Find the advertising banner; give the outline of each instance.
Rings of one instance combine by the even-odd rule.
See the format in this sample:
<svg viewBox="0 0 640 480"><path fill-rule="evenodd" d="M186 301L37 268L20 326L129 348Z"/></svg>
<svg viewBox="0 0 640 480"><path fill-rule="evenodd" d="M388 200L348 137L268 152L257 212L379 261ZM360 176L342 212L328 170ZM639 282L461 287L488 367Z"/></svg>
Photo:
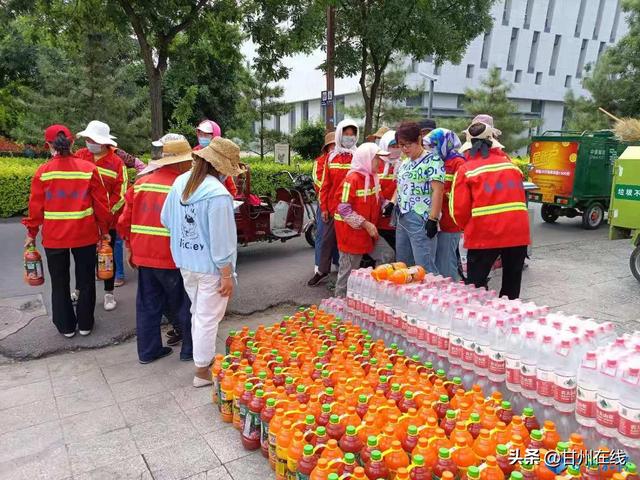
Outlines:
<svg viewBox="0 0 640 480"><path fill-rule="evenodd" d="M547 141L539 141L533 143L531 147L531 161L533 168L530 173L530 180L538 186L537 191L542 194L542 203L554 203L555 196L572 197L576 163L579 143L575 142Z"/></svg>

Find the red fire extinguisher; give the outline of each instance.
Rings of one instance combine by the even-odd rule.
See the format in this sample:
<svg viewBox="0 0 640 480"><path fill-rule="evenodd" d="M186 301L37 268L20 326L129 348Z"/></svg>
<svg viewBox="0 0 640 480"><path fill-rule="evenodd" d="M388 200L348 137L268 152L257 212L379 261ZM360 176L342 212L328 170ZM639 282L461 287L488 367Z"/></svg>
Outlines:
<svg viewBox="0 0 640 480"><path fill-rule="evenodd" d="M31 286L38 286L44 284L43 265L41 256L34 244L30 244L25 248L24 255L24 279L27 284Z"/></svg>
<svg viewBox="0 0 640 480"><path fill-rule="evenodd" d="M102 280L111 279L114 275L114 270L113 251L108 241L102 240L99 244L97 252L97 277Z"/></svg>

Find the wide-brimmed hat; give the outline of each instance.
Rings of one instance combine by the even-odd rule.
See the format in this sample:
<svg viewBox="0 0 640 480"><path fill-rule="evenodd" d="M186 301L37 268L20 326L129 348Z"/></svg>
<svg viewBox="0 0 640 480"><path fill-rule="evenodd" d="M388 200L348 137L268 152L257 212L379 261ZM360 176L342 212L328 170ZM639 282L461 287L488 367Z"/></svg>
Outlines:
<svg viewBox="0 0 640 480"><path fill-rule="evenodd" d="M217 137L212 140L210 144L200 150L193 152L193 155L199 157L208 162L221 174L227 176L237 176L245 171L239 164L240 156L240 147L230 140L221 137Z"/></svg>
<svg viewBox="0 0 640 480"><path fill-rule="evenodd" d="M381 126L376 132L368 136L367 138L368 142L370 138L375 139L380 139L384 134L390 130L390 128L385 126Z"/></svg>
<svg viewBox="0 0 640 480"><path fill-rule="evenodd" d="M91 139L94 142L101 145L108 145L117 146L117 144L114 140L115 136L110 135L110 127L106 123L96 120L92 120L84 130L76 134L77 137L83 137Z"/></svg>
<svg viewBox="0 0 640 480"><path fill-rule="evenodd" d="M152 142L152 146L157 147L163 147L167 142L171 141L182 140L186 140L185 136L181 134L173 133L168 133L163 136L157 140Z"/></svg>
<svg viewBox="0 0 640 480"><path fill-rule="evenodd" d="M504 146L497 140L496 135L496 129L491 124L483 122L473 122L464 132L466 136L466 142L460 147L459 152L463 152L468 150L472 148L472 140L477 139L485 139L491 142L491 148L504 148ZM468 131L471 127L476 125L485 127L478 133L473 135Z"/></svg>
<svg viewBox="0 0 640 480"><path fill-rule="evenodd" d="M322 148L323 152L326 148L326 147L332 144L335 144L335 132L330 132L325 135L324 140L324 144Z"/></svg>
<svg viewBox="0 0 640 480"><path fill-rule="evenodd" d="M165 142L163 146L162 157L158 159L151 161L149 165L162 166L169 165L192 160L192 155L193 153L190 145L186 139L181 140L172 140Z"/></svg>

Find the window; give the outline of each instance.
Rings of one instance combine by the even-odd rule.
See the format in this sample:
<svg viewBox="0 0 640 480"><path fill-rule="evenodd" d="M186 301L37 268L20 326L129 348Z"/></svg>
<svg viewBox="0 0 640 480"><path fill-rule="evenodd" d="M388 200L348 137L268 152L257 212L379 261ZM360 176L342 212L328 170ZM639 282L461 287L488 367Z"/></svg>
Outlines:
<svg viewBox="0 0 640 480"><path fill-rule="evenodd" d="M433 74L436 75L440 75L442 70L442 65L440 64L436 64L434 65Z"/></svg>
<svg viewBox="0 0 640 480"><path fill-rule="evenodd" d="M473 77L474 69L474 65L470 64L468 64L466 70L466 78L471 78Z"/></svg>
<svg viewBox="0 0 640 480"><path fill-rule="evenodd" d="M549 72L549 76L555 76L560 48L561 40L561 35L556 35L554 40L554 44L551 57Z"/></svg>
<svg viewBox="0 0 640 480"><path fill-rule="evenodd" d="M552 24L555 7L555 0L549 0L549 2L547 8L544 31L546 32L550 32Z"/></svg>
<svg viewBox="0 0 640 480"><path fill-rule="evenodd" d="M512 28L512 32L511 37L507 62L507 71L513 71L515 58L517 47L519 28Z"/></svg>
<svg viewBox="0 0 640 480"><path fill-rule="evenodd" d="M543 102L540 100L532 100L531 105L531 112L534 113L541 113L543 109Z"/></svg>
<svg viewBox="0 0 640 480"><path fill-rule="evenodd" d="M344 119L345 115L345 98L346 97L342 96L335 97L334 110L334 115L336 124Z"/></svg>
<svg viewBox="0 0 640 480"><path fill-rule="evenodd" d="M512 0L505 0L505 1L502 20L502 25L508 25L510 17L512 5Z"/></svg>
<svg viewBox="0 0 640 480"><path fill-rule="evenodd" d="M606 1L607 0L599 0L599 4L596 16L594 28L592 38L593 40L597 40L599 36L601 24L601 21Z"/></svg>
<svg viewBox="0 0 640 480"><path fill-rule="evenodd" d="M289 132L292 133L296 130L296 121L297 123L296 114L296 106L297 105L293 104L291 109L289 112Z"/></svg>
<svg viewBox="0 0 640 480"><path fill-rule="evenodd" d="M537 56L539 41L540 32L536 31L533 34L531 47L528 64L528 68L527 72L530 74L534 73L535 69L535 65Z"/></svg>
<svg viewBox="0 0 640 480"><path fill-rule="evenodd" d="M620 15L621 13L621 9L620 0L618 0L616 4L616 8L614 16L614 18L609 41L610 43L614 43L616 40L617 33Z"/></svg>
<svg viewBox="0 0 640 480"><path fill-rule="evenodd" d="M543 75L542 72L537 72L535 78L535 83L536 85L540 85L542 83L542 79Z"/></svg>
<svg viewBox="0 0 640 480"><path fill-rule="evenodd" d="M416 73L418 70L418 62L414 59L412 59L411 64L411 72Z"/></svg>
<svg viewBox="0 0 640 480"><path fill-rule="evenodd" d="M464 105L467 99L465 95L458 95L457 98L457 108L459 109L463 109L464 107Z"/></svg>
<svg viewBox="0 0 640 480"><path fill-rule="evenodd" d="M326 105L322 105L322 102L320 105L320 111L321 119L322 123L325 123L327 119L327 109Z"/></svg>
<svg viewBox="0 0 640 480"><path fill-rule="evenodd" d="M280 117L281 116L278 115L274 116L274 129L276 132L280 132L281 130Z"/></svg>
<svg viewBox="0 0 640 480"><path fill-rule="evenodd" d="M515 73L514 79L514 83L520 83L522 78L522 70L516 70Z"/></svg>
<svg viewBox="0 0 640 480"><path fill-rule="evenodd" d="M406 106L409 107L421 107L422 105L422 94L418 94L418 95L411 96L406 98Z"/></svg>
<svg viewBox="0 0 640 480"><path fill-rule="evenodd" d="M580 0L580 4L579 8L574 35L578 39L581 35L581 31L586 5L586 0Z"/></svg>
<svg viewBox="0 0 640 480"><path fill-rule="evenodd" d="M480 68L487 68L490 50L491 38L491 31L484 33L482 50L481 57L481 63Z"/></svg>
<svg viewBox="0 0 640 480"><path fill-rule="evenodd" d="M532 11L534 0L527 0L523 28L525 29L529 29L530 27L531 21Z"/></svg>
<svg viewBox="0 0 640 480"><path fill-rule="evenodd" d="M305 100L302 104L301 108L302 112L302 122L304 123L308 123L309 119L309 102Z"/></svg>
<svg viewBox="0 0 640 480"><path fill-rule="evenodd" d="M567 88L571 87L572 81L572 77L571 75L567 75L565 79L565 84L563 85Z"/></svg>
<svg viewBox="0 0 640 480"><path fill-rule="evenodd" d="M583 39L579 56L577 68L576 73L576 78L582 78L587 47L588 47L588 41L587 39Z"/></svg>
<svg viewBox="0 0 640 480"><path fill-rule="evenodd" d="M502 68L500 67L496 67L497 74L498 73L501 77L502 73Z"/></svg>
<svg viewBox="0 0 640 480"><path fill-rule="evenodd" d="M606 50L606 46L607 46L606 42L600 42L600 45L598 51L597 59L599 59L602 54Z"/></svg>

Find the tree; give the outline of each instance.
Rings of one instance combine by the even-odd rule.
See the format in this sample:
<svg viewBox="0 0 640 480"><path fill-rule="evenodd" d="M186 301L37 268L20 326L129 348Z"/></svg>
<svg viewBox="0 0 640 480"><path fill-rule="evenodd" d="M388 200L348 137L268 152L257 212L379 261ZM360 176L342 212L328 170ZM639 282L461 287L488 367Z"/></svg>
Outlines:
<svg viewBox="0 0 640 480"><path fill-rule="evenodd" d="M336 3L336 41L335 58L336 76L343 77L358 75L365 111L364 136L370 135L374 122L376 101L378 97L383 75L393 58L410 56L417 60L432 54L437 62L460 61L468 43L493 25L489 10L494 0L469 0L465 2L454 0L413 1L399 0L371 1L366 0L344 0Z"/></svg>
<svg viewBox="0 0 640 480"><path fill-rule="evenodd" d="M126 15L137 38L140 51L146 70L149 88L149 96L151 111L151 132L154 138L159 138L163 133L162 90L163 77L168 67L168 61L178 35L191 27L201 14L207 4L207 0L168 0L142 1L114 0L116 4L120 6Z"/></svg>
<svg viewBox="0 0 640 480"><path fill-rule="evenodd" d="M305 123L291 136L291 147L304 159L311 160L319 155L324 144L325 130L324 122L320 121L313 123Z"/></svg>
<svg viewBox="0 0 640 480"><path fill-rule="evenodd" d="M528 138L522 138L522 132L528 127L519 114L516 104L508 98L508 94L511 89L511 85L505 82L501 77L499 69L494 67L489 70L489 74L481 83L482 87L478 89L467 89L465 93L466 99L464 106L466 113L472 116L484 113L493 116L495 127L503 131L499 139L507 152L514 152L528 144Z"/></svg>
<svg viewBox="0 0 640 480"><path fill-rule="evenodd" d="M573 91L569 91L565 96L563 128L568 130L579 131L605 129L610 127L610 122L608 118L598 110L598 107L592 98L580 97L576 97Z"/></svg>

